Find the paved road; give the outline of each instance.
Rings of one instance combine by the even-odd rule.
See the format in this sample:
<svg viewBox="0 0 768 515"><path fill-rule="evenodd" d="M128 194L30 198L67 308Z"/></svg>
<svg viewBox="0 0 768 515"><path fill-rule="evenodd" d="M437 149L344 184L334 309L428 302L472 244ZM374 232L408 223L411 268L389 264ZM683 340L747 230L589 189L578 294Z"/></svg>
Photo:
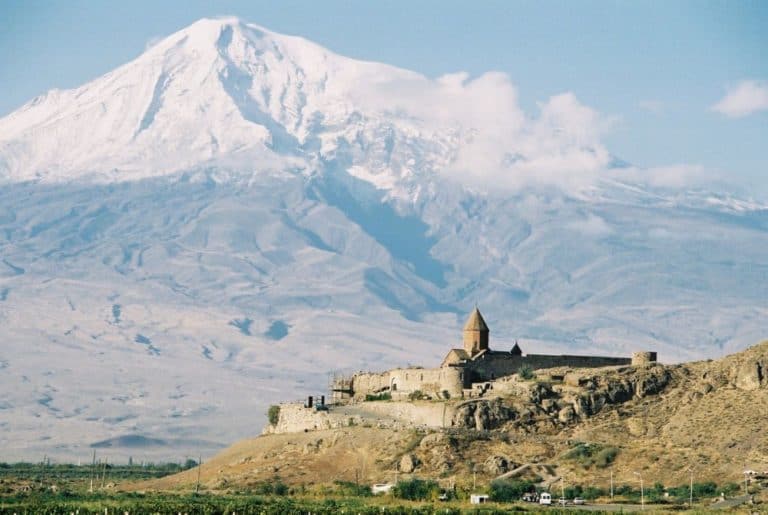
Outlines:
<svg viewBox="0 0 768 515"><path fill-rule="evenodd" d="M571 510L600 511L623 512L634 512L647 511L651 512L659 509L670 508L674 505L660 505L646 504L644 507L639 504L598 504L574 505L570 504L565 507ZM707 507L710 509L726 509L741 505L750 499L750 494L719 501ZM553 504L552 507L556 507L560 505Z"/></svg>
<svg viewBox="0 0 768 515"><path fill-rule="evenodd" d="M714 503L715 504L710 505L710 508L715 509L725 509L740 505L750 500L751 495L743 495L741 496L735 497Z"/></svg>

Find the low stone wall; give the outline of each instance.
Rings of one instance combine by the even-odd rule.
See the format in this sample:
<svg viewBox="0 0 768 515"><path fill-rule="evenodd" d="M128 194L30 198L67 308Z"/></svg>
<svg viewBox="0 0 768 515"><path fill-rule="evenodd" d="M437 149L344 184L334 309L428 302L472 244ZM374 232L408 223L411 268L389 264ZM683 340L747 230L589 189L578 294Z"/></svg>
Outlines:
<svg viewBox="0 0 768 515"><path fill-rule="evenodd" d="M366 403L359 409L369 412L372 418L377 415L385 419L394 419L413 426L423 426L431 428L449 427L455 411L455 403L423 401L417 402L372 402Z"/></svg>
<svg viewBox="0 0 768 515"><path fill-rule="evenodd" d="M439 428L451 425L455 412L455 403L422 401L418 402L374 401L335 406L329 406L328 411L306 408L301 403L281 404L278 422L274 425L268 424L263 430L262 434L279 434L341 428L356 425L402 429L416 427Z"/></svg>

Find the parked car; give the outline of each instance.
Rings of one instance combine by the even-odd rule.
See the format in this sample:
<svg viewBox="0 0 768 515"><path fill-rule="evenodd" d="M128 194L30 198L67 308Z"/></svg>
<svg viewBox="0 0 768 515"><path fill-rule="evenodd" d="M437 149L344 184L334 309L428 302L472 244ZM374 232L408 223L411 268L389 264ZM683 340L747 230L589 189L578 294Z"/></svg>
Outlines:
<svg viewBox="0 0 768 515"><path fill-rule="evenodd" d="M570 502L565 498L562 497L557 501L560 505L564 506L568 504Z"/></svg>
<svg viewBox="0 0 768 515"><path fill-rule="evenodd" d="M583 505L585 504L585 500L581 498L577 497L573 499L573 504L576 505Z"/></svg>
<svg viewBox="0 0 768 515"><path fill-rule="evenodd" d="M540 494L539 500L539 504L544 505L551 505L552 501L551 494L547 492L544 492Z"/></svg>
<svg viewBox="0 0 768 515"><path fill-rule="evenodd" d="M538 493L534 492L525 492L522 497L522 501L527 502L531 502L535 503L539 501Z"/></svg>

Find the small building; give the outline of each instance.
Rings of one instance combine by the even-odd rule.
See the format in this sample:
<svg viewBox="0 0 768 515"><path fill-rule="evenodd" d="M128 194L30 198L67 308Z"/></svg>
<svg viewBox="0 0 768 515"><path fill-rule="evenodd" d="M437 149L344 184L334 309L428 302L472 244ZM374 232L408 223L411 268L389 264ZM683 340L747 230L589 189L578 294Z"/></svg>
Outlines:
<svg viewBox="0 0 768 515"><path fill-rule="evenodd" d="M470 499L470 503L473 504L483 504L488 502L489 500L489 495L485 494L471 494Z"/></svg>
<svg viewBox="0 0 768 515"><path fill-rule="evenodd" d="M391 483L380 483L376 484L372 484L371 491L373 495L382 494L386 494L390 492L395 485Z"/></svg>

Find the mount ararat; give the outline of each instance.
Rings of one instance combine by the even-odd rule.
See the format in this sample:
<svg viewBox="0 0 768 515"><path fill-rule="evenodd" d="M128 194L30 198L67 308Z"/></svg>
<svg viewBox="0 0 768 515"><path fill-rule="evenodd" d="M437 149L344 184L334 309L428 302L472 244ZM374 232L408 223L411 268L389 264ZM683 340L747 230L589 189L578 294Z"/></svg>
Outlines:
<svg viewBox="0 0 768 515"><path fill-rule="evenodd" d="M135 60L74 90L48 92L0 120L0 442L5 459L33 459L43 455L88 458L91 444L121 457L173 458L204 453L260 431L268 404L324 391L330 372L386 368L410 363L433 366L459 341L461 322L476 302L492 328L492 348L507 349L517 340L524 352L625 355L639 349L656 350L665 362L720 356L764 340L768 307L768 206L725 187L685 187L666 177L622 163L601 142L604 119L567 92L543 101L535 118L522 111L508 76L494 72L472 79L461 73L433 79L391 66L345 58L308 41L228 18L200 21L155 44Z"/></svg>

